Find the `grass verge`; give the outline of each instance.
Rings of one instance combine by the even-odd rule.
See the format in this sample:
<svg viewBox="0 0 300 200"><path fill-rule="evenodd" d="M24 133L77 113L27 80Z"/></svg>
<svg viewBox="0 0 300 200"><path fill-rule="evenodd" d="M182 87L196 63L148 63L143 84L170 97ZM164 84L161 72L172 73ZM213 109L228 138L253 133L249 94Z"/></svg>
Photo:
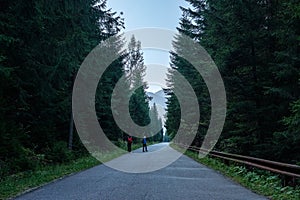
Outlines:
<svg viewBox="0 0 300 200"><path fill-rule="evenodd" d="M23 172L6 177L0 182L0 200L8 199L24 192L38 187L55 180L60 178L92 167L100 164L100 161L89 155L84 157L74 160L68 163L64 163L60 165L55 165L40 167L36 170L32 171ZM105 159L104 161L108 161L120 156L120 155L124 154L124 151L112 152L108 153L101 157ZM142 147L142 144L138 143L134 143L132 146L132 151ZM120 147L127 151L127 144L125 143ZM149 143L150 145L155 143Z"/></svg>
<svg viewBox="0 0 300 200"><path fill-rule="evenodd" d="M65 164L57 165L42 167L34 171L23 172L6 177L3 181L0 182L0 199L7 199L11 197L15 196L26 191L40 186L52 181L60 178L64 176L84 170L100 164L100 162L91 156L87 156L75 160L69 163Z"/></svg>
<svg viewBox="0 0 300 200"><path fill-rule="evenodd" d="M262 170L256 169L249 170L243 166L232 163L229 165L224 164L221 160L213 158L207 157L200 159L198 158L198 154L187 150L184 154L190 157L196 161L222 173L224 175L228 177L256 193L260 194L269 198L273 200L300 200L300 188L298 185L296 188L290 187L281 187L281 180L279 176ZM181 152L184 152L181 148L173 144L170 146Z"/></svg>

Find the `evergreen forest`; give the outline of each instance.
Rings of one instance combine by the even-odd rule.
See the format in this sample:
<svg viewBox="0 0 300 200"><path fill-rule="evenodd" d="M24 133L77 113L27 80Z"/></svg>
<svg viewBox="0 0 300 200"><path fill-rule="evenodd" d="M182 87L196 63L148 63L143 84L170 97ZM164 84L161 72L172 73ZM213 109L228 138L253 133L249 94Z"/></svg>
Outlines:
<svg viewBox="0 0 300 200"><path fill-rule="evenodd" d="M215 148L221 151L295 164L300 162L300 48L300 2L292 0L279 1L267 0L244 0L240 1L232 0L185 0L192 6L187 8L181 7L182 15L178 29L181 34L186 35L205 48L216 64L222 76L225 85L227 100L227 116L222 134ZM183 49L183 44L178 36L175 40L175 52L171 52L171 64L172 68L169 73L169 80L170 88L165 91L169 94L166 126L168 135L172 138L176 135L180 121L180 106L176 96L172 91L175 83L173 79L175 70L181 73L191 84L197 96L201 114L199 126L193 145L201 146L209 124L211 115L210 96L206 86L200 75L190 63L178 55Z"/></svg>
<svg viewBox="0 0 300 200"><path fill-rule="evenodd" d="M100 79L95 97L97 118L107 137L117 145L125 143L128 134L119 128L114 120L111 105L113 89L121 77L125 75L124 94L130 94L129 110L132 119L137 125L144 126L151 122L149 141L160 142L165 138L174 138L181 122L180 105L173 91L175 83L174 78L174 71L179 71L189 82L196 94L201 114L197 134L192 145L201 146L210 122L211 109L209 92L202 78L192 65L179 55L183 48L180 41L180 34L186 35L205 48L218 67L225 85L227 100L227 114L223 131L215 149L221 151L295 164L300 164L300 1L293 0L184 0L191 6L181 7L182 15L177 28L179 35L173 39L174 51L170 52L171 63L168 78L168 87L164 90L167 96L166 133L162 132L163 121L158 114L157 105L149 106L150 99L146 92L148 86L144 79L146 71L141 44L133 35L127 47L122 36L118 37L112 45L116 52L121 52L120 56L110 65ZM72 111L72 95L73 85L77 72L85 58L97 45L109 38L122 32L125 26L123 16L107 6L107 0L59 0L25 0L1 0L0 6L0 179L19 172L34 170L41 166L65 163L88 154L79 137L73 124ZM140 138L134 138L135 142L140 143ZM133 91L136 86L142 86ZM158 133L152 132L161 129Z"/></svg>

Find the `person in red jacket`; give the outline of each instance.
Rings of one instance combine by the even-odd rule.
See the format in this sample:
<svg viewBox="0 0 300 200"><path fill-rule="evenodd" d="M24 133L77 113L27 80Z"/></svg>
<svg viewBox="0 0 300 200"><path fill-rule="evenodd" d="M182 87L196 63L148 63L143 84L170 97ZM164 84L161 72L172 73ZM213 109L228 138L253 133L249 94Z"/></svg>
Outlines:
<svg viewBox="0 0 300 200"><path fill-rule="evenodd" d="M128 136L127 141L128 152L131 152L131 148L132 142L133 141L131 136Z"/></svg>

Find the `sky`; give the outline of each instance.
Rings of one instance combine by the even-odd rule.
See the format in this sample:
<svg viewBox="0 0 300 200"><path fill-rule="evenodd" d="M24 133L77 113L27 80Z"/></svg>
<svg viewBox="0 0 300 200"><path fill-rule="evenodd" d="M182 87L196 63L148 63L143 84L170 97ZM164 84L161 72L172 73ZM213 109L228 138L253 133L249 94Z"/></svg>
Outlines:
<svg viewBox="0 0 300 200"><path fill-rule="evenodd" d="M183 0L107 0L107 7L111 9L119 14L122 12L124 14L120 15L124 18L125 26L125 31L131 31L136 29L145 28L160 28L167 29L171 30L175 32L177 27L179 26L179 20L182 14L179 6L187 7L189 5ZM145 65L147 66L145 81L147 81L149 87L148 91L155 92L161 89L161 87L167 87L165 82L167 70L169 66L169 53L165 51L153 50L146 49L148 50L143 50L144 58Z"/></svg>
<svg viewBox="0 0 300 200"><path fill-rule="evenodd" d="M181 16L181 11L178 6L182 6L186 7L187 3L183 0L108 0L107 3L108 8L112 8L112 11L117 11L118 13L123 12L123 16L125 19L125 24L126 30L130 30L138 28L149 27L155 27L166 28L170 29L175 30L178 25L179 19Z"/></svg>

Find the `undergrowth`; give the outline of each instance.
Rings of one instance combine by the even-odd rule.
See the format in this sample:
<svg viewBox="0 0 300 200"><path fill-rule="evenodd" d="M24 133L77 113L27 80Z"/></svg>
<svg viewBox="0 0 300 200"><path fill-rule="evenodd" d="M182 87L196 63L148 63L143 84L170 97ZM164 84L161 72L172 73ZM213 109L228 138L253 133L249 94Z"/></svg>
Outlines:
<svg viewBox="0 0 300 200"><path fill-rule="evenodd" d="M239 183L245 187L257 193L267 197L273 200L300 200L300 187L298 186L294 188L289 186L285 187L282 187L282 182L279 176L275 174L254 168L250 170L244 166L233 163L227 165L220 160L215 158L211 158L206 156L205 158L199 158L197 153L189 151L186 151L185 154L190 157L199 162L211 168L220 172L226 176ZM183 150L173 144L172 146L173 148L182 152Z"/></svg>

